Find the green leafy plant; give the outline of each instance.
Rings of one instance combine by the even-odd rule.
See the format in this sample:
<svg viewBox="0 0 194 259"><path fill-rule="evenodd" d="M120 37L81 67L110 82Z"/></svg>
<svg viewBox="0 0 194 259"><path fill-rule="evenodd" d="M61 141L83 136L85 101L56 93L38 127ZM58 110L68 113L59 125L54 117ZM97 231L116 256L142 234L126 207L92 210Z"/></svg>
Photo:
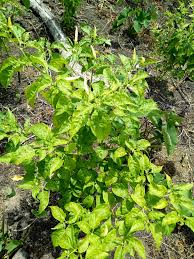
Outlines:
<svg viewBox="0 0 194 259"><path fill-rule="evenodd" d="M156 20L157 15L156 8L153 6L155 5L150 5L143 8L141 7L132 8L130 7L125 7L120 13L116 19L113 24L113 29L115 29L127 23L128 25L128 31L129 35L137 34L141 32L145 29L149 28L151 23L155 20Z"/></svg>
<svg viewBox="0 0 194 259"><path fill-rule="evenodd" d="M16 23L12 23L10 16L8 19L4 18L4 23L3 25L5 29L1 35L2 42L6 49L8 58L6 58L1 62L0 67L0 82L3 87L7 88L10 84L14 74L17 72L22 71L25 66L33 67L39 72L41 68L41 72L48 71L47 62L45 61L47 53L45 51L45 39L40 39L37 41L33 41L29 39L29 33L24 30L20 25ZM15 47L15 55L10 55L9 50L9 42ZM32 48L34 50L34 54L30 53Z"/></svg>
<svg viewBox="0 0 194 259"><path fill-rule="evenodd" d="M30 7L30 0L22 0L23 3L28 10Z"/></svg>
<svg viewBox="0 0 194 259"><path fill-rule="evenodd" d="M34 105L37 97L41 95L53 108L52 126L42 123L31 124L28 120L22 125L18 123L13 113L9 111L0 113L0 140L8 140L5 153L0 157L0 163L6 163L20 165L25 169L26 173L19 187L31 190L33 196L39 203L39 208L33 213L39 217L45 215L48 207L58 223L52 230L51 238L54 246L63 249L60 258L108 258L109 254L113 252L115 258L123 258L127 253L134 257L136 253L142 258L146 258L145 249L142 242L135 234L139 231L151 232L158 248L164 235L169 235L174 229L177 223L186 225L194 231L194 216L192 192L193 184L173 184L169 176L162 171L162 167L154 165L150 160L149 155L152 145L159 137L161 142L165 142L168 152L172 152L177 142L176 125L180 120L175 114L161 111L153 100L144 97L148 86L146 81L147 75L144 70L146 60L137 56L135 50L131 59L122 55L104 54L97 50L99 45L109 44L107 40L97 36L96 31L84 25L83 30L86 36L78 41L77 32L74 42L69 41L68 49L72 54L65 58L58 52L65 47L57 43L50 44L44 40L32 41L23 39L24 31L17 35L17 43L22 51L21 57L17 57L18 67L15 68L14 57L9 58L3 62L0 69L1 81L9 85L14 72L29 66L35 66L40 74L36 81L26 88L25 93L29 104ZM146 119L152 124L151 132L147 134L143 124ZM74 67L68 65L78 63L82 66L81 74L76 74ZM50 201L57 192L59 198L54 204ZM29 54L27 46L31 46L35 51ZM13 72L9 74L3 70L8 67Z"/></svg>
<svg viewBox="0 0 194 259"><path fill-rule="evenodd" d="M169 11L165 13L167 18L166 18L164 23L159 25L153 32L156 40L157 50L159 57L161 57L161 64L160 68L164 71L171 74L176 78L180 79L188 77L192 80L194 79L193 73L194 71L194 40L193 42L194 34L194 1L189 1L189 3L185 4L181 1L178 8L177 8L175 13Z"/></svg>
<svg viewBox="0 0 194 259"><path fill-rule="evenodd" d="M64 14L63 18L64 26L68 29L72 28L73 26L74 28L75 22L75 15L80 5L81 1L82 0L62 0L64 8Z"/></svg>
<svg viewBox="0 0 194 259"><path fill-rule="evenodd" d="M12 38L9 27L10 27L11 18L16 16L17 17L23 10L22 6L16 0L12 1L8 1L2 0L0 3L0 46L5 48L6 50L8 47L6 43Z"/></svg>
<svg viewBox="0 0 194 259"><path fill-rule="evenodd" d="M23 241L18 240L14 240L9 236L7 224L6 223L4 217L3 218L0 231L0 257L4 259L4 258L8 258L21 246L22 242Z"/></svg>
<svg viewBox="0 0 194 259"><path fill-rule="evenodd" d="M1 56L0 67L6 58L10 56L9 61L11 62L7 62L7 65L4 63L5 66L2 71L3 77L1 75L0 86L6 87L8 86L10 82L6 82L6 76L8 77L14 74L13 70L14 68L14 61L15 63L15 72L17 72L17 59L16 57L15 62L11 57L9 50L10 50L10 45L13 49L15 46L16 55L21 52L20 47L22 41L23 39L23 42L29 38L29 33L25 32L25 30L17 23L12 24L12 20L13 20L23 13L24 9L24 8L17 0L11 1L6 1L2 0L0 4L0 38ZM12 61L12 65L11 67L11 63Z"/></svg>

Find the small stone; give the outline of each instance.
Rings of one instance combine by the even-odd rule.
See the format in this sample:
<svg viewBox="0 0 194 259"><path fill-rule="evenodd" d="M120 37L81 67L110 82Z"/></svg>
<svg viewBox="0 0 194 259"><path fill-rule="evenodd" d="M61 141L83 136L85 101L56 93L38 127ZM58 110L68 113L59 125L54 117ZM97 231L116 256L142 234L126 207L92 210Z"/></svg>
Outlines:
<svg viewBox="0 0 194 259"><path fill-rule="evenodd" d="M48 253L50 254L46 254L44 255L39 259L53 259L55 258L51 255L53 254Z"/></svg>
<svg viewBox="0 0 194 259"><path fill-rule="evenodd" d="M13 259L28 259L28 255L26 251L24 251L21 247L12 258Z"/></svg>

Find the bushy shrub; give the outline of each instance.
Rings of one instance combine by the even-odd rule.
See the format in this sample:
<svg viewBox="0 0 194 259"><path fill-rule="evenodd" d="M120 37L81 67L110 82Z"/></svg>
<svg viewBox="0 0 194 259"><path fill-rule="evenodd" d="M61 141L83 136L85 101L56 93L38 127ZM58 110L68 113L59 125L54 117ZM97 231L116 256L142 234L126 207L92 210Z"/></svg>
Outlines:
<svg viewBox="0 0 194 259"><path fill-rule="evenodd" d="M62 0L64 8L64 12L63 19L64 27L68 29L70 29L74 27L75 23L75 16L78 9L81 3L81 0Z"/></svg>
<svg viewBox="0 0 194 259"><path fill-rule="evenodd" d="M168 11L165 13L166 17L164 23L159 23L157 28L153 30L156 41L157 48L158 54L161 58L161 69L169 73L175 77L180 79L181 78L187 77L192 80L194 80L194 1L192 0L188 4L184 4L184 2L179 2L179 7L173 11Z"/></svg>
<svg viewBox="0 0 194 259"><path fill-rule="evenodd" d="M115 29L123 25L125 25L129 28L127 28L129 36L134 35L140 33L145 29L149 29L152 22L156 20L157 15L157 11L156 7L153 4L147 3L142 7L143 6L129 7L125 7L119 14L113 23L113 29Z"/></svg>
<svg viewBox="0 0 194 259"><path fill-rule="evenodd" d="M38 217L46 215L47 206L58 223L53 229L51 237L54 247L60 247L63 251L61 258L108 258L109 254L114 252L114 258L124 258L127 253L133 256L137 253L141 258L146 258L145 249L141 240L136 237L136 232L144 230L152 233L157 247L161 244L163 235L169 235L174 229L177 223L185 224L193 230L194 215L192 195L191 191L193 184L174 184L168 175L162 172L162 167L154 165L150 160L149 153L156 136L160 136L166 144L169 153L172 152L177 140L176 133L176 124L179 120L175 114L161 111L153 100L145 98L145 93L148 86L145 79L147 75L144 70L146 59L138 58L134 50L133 57L129 58L122 55L104 54L95 50L95 46L102 45L109 42L97 36L96 32L85 26L82 31L87 35L78 42L76 33L75 41L70 43L68 50L73 54L65 58L60 55L59 51L64 48L60 44L45 42L48 49L44 50L45 40L31 41L22 41L23 32L19 37L20 48L23 49L22 56L17 58L17 62L22 65L19 69L35 64L41 72L39 78L26 88L26 99L33 106L39 93L53 108L52 126L42 123L31 124L28 120L21 126L10 111L0 113L0 139L8 141L6 152L0 158L0 163L8 163L22 166L26 172L23 181L18 187L31 190L33 196L39 203L39 208L33 213ZM7 74L2 72L8 67L15 67L14 58L5 60L0 69L1 77L6 76L6 83L11 81ZM77 62L82 65L82 74L76 76L74 69L68 65ZM153 125L150 134L145 134L143 123L146 119ZM33 54L27 52L27 45L34 49ZM56 193L58 198L53 200ZM49 61L47 54L49 50Z"/></svg>

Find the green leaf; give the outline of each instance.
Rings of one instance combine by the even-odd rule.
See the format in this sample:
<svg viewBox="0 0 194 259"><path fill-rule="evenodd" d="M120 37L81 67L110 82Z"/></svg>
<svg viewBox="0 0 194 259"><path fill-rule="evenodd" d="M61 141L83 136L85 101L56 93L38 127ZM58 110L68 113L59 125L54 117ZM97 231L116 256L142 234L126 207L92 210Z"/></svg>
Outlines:
<svg viewBox="0 0 194 259"><path fill-rule="evenodd" d="M104 103L111 107L120 107L122 108L127 106L133 108L131 109L138 108L138 107L134 102L134 101L130 96L130 95L122 91L118 91L108 95L109 96L104 96Z"/></svg>
<svg viewBox="0 0 194 259"><path fill-rule="evenodd" d="M127 147L128 148L132 151L133 151L138 147L136 146L137 144L136 140L130 139L126 141L125 142L125 143Z"/></svg>
<svg viewBox="0 0 194 259"><path fill-rule="evenodd" d="M78 241L76 237L76 232L74 228L74 226L70 225L72 226L68 226L66 229L65 234L65 240L69 239L71 247L75 249L75 246L77 249L77 243Z"/></svg>
<svg viewBox="0 0 194 259"><path fill-rule="evenodd" d="M10 198L15 196L16 194L14 187L15 186L11 186L7 188L6 188L5 192L6 198Z"/></svg>
<svg viewBox="0 0 194 259"><path fill-rule="evenodd" d="M187 225L194 233L194 217L187 217L185 221L185 225Z"/></svg>
<svg viewBox="0 0 194 259"><path fill-rule="evenodd" d="M138 140L136 145L138 150L145 150L150 146L150 142L148 140L144 139L139 139L141 140Z"/></svg>
<svg viewBox="0 0 194 259"><path fill-rule="evenodd" d="M98 227L102 221L108 219L110 217L111 213L109 206L106 204L101 204L97 206L90 215L89 218L89 225L94 229Z"/></svg>
<svg viewBox="0 0 194 259"><path fill-rule="evenodd" d="M188 195L193 187L194 185L193 183L185 183L181 184L182 183L178 184L177 184L173 186L173 193L174 191L179 193L180 194L185 195L183 196L188 196Z"/></svg>
<svg viewBox="0 0 194 259"><path fill-rule="evenodd" d="M112 230L108 232L108 234L104 237L102 247L104 251L110 251L115 249L117 243L118 245L119 241L120 243L122 238L120 238L117 234L116 229L112 229ZM110 226L108 227L111 227L111 218L110 221Z"/></svg>
<svg viewBox="0 0 194 259"><path fill-rule="evenodd" d="M106 221L105 223L101 225L100 230L100 237L106 237L108 233L109 229L110 225L109 227L109 222L107 223Z"/></svg>
<svg viewBox="0 0 194 259"><path fill-rule="evenodd" d="M135 233L133 232L141 231L145 229L145 221L144 223L143 219L135 219L134 222L133 221L130 229L130 233Z"/></svg>
<svg viewBox="0 0 194 259"><path fill-rule="evenodd" d="M65 225L64 226L64 222L62 223L58 223L54 228L53 226L52 230L56 230L63 229Z"/></svg>
<svg viewBox="0 0 194 259"><path fill-rule="evenodd" d="M7 253L10 254L11 253L16 249L22 244L22 241L18 240L12 240L8 241L8 242L5 247L5 250L7 250Z"/></svg>
<svg viewBox="0 0 194 259"><path fill-rule="evenodd" d="M114 259L124 259L125 255L124 254L123 248L121 245L117 247L115 252L114 255Z"/></svg>
<svg viewBox="0 0 194 259"><path fill-rule="evenodd" d="M119 158L125 156L127 153L123 147L119 147L114 153L114 158Z"/></svg>
<svg viewBox="0 0 194 259"><path fill-rule="evenodd" d="M53 232L52 231L51 237L52 243L54 247L55 247L59 246L61 242L64 238L65 234L65 229L60 229L58 230L57 230Z"/></svg>
<svg viewBox="0 0 194 259"><path fill-rule="evenodd" d="M61 229L54 231L51 235L52 242L54 247L60 246L61 248L66 249L72 249L74 246L76 241L75 236L75 232L73 226L70 226L65 229Z"/></svg>
<svg viewBox="0 0 194 259"><path fill-rule="evenodd" d="M43 67L42 70L44 71L41 71L46 73L48 69L48 64L46 60L45 54L43 51L43 53L36 55L30 55L30 60L34 66L38 65Z"/></svg>
<svg viewBox="0 0 194 259"><path fill-rule="evenodd" d="M56 72L58 72L63 71L64 67L64 66L67 62L67 60L59 53L55 53L56 52L52 53L52 54L49 64L49 68L55 71ZM64 85L63 86L64 88Z"/></svg>
<svg viewBox="0 0 194 259"><path fill-rule="evenodd" d="M14 23L16 24L13 24L11 28L12 32L16 38L17 38L20 43L22 42L22 38L24 33L25 33L25 29L18 24Z"/></svg>
<svg viewBox="0 0 194 259"><path fill-rule="evenodd" d="M111 129L111 125L110 116L103 110L95 110L92 115L90 121L90 126L93 133L100 141L102 141L107 138L110 133Z"/></svg>
<svg viewBox="0 0 194 259"><path fill-rule="evenodd" d="M0 163L10 163L18 165L20 164L27 163L31 161L35 155L35 152L33 148L27 145L25 146L21 146L14 152L8 153L0 157Z"/></svg>
<svg viewBox="0 0 194 259"><path fill-rule="evenodd" d="M39 196L37 196L40 202L38 212L38 214L40 214L45 210L49 203L49 196L50 196L48 191L42 191L37 195Z"/></svg>
<svg viewBox="0 0 194 259"><path fill-rule="evenodd" d="M135 19L133 26L136 32L139 33L142 29L142 25L136 20Z"/></svg>
<svg viewBox="0 0 194 259"><path fill-rule="evenodd" d="M113 27L113 29L115 29L119 27L125 23L126 22L131 11L131 9L127 7L125 7L119 14L115 21L114 21L112 25Z"/></svg>
<svg viewBox="0 0 194 259"><path fill-rule="evenodd" d="M130 227L130 233L136 232L142 230L144 230L146 226L147 222L147 217L140 209L136 208L132 208L132 210L126 214L125 219L125 224L129 229Z"/></svg>
<svg viewBox="0 0 194 259"><path fill-rule="evenodd" d="M98 246L91 246L91 244L87 250L86 255L86 259L108 259L109 254L103 251L102 251L98 248L96 247Z"/></svg>
<svg viewBox="0 0 194 259"><path fill-rule="evenodd" d="M146 206L145 195L145 190L144 186L143 186L139 184L137 186L136 184L135 190L131 195L131 197L138 205L142 207Z"/></svg>
<svg viewBox="0 0 194 259"><path fill-rule="evenodd" d="M8 137L8 135L4 133L1 133L0 131L0 141L7 137Z"/></svg>
<svg viewBox="0 0 194 259"><path fill-rule="evenodd" d="M179 223L177 222L181 221L181 219L179 215L178 215L176 211L173 211L169 213L163 218L162 223L162 225L169 225Z"/></svg>
<svg viewBox="0 0 194 259"><path fill-rule="evenodd" d="M99 243L99 246L101 242L100 241L100 237L97 235L93 233L92 233L88 236L90 244L93 245L98 245Z"/></svg>
<svg viewBox="0 0 194 259"><path fill-rule="evenodd" d="M122 63L125 68L131 69L131 62L130 58L125 56L125 55L120 54L119 56Z"/></svg>
<svg viewBox="0 0 194 259"><path fill-rule="evenodd" d="M52 215L55 219L62 223L63 221L64 223L65 219L66 215L62 209L57 206L50 206Z"/></svg>
<svg viewBox="0 0 194 259"><path fill-rule="evenodd" d="M152 220L157 220L162 218L166 215L165 214L159 211L152 211L148 213L148 218Z"/></svg>
<svg viewBox="0 0 194 259"><path fill-rule="evenodd" d="M141 240L138 239L134 237L130 239L129 243L131 244L133 248L136 252L141 258L146 259L146 255L145 248Z"/></svg>
<svg viewBox="0 0 194 259"><path fill-rule="evenodd" d="M154 111L157 107L157 104L151 99L142 99L141 106L139 107L143 110L144 107L145 109L145 114L151 112L148 110L153 110L154 108ZM137 73L133 75L132 80L133 84L136 83L142 82L144 79L148 77L148 75L145 71L141 71L141 70L137 72ZM137 91L138 89L136 85Z"/></svg>
<svg viewBox="0 0 194 259"><path fill-rule="evenodd" d="M30 129L30 130L38 139L43 140L48 140L50 141L53 135L53 134L50 127L47 125L43 123L36 123L38 124L34 124Z"/></svg>
<svg viewBox="0 0 194 259"><path fill-rule="evenodd" d="M110 186L116 183L118 179L118 172L113 170L113 171L108 172L108 173L105 177L104 181L105 181L106 186Z"/></svg>
<svg viewBox="0 0 194 259"><path fill-rule="evenodd" d="M110 68L105 68L103 71L103 75L105 80L110 82L111 83L117 83L118 81L118 80L115 75L112 69L109 67Z"/></svg>
<svg viewBox="0 0 194 259"><path fill-rule="evenodd" d="M87 183L95 181L95 180L97 177L98 176L96 172L91 170L84 169L80 169L77 174L77 179L81 182L86 184Z"/></svg>
<svg viewBox="0 0 194 259"><path fill-rule="evenodd" d="M157 249L159 249L161 245L163 237L163 235L162 226L159 224L151 223L149 227L155 242Z"/></svg>
<svg viewBox="0 0 194 259"><path fill-rule="evenodd" d="M128 188L129 187L121 183L116 183L118 184L114 184L112 188L112 191L116 196L124 198L129 197Z"/></svg>
<svg viewBox="0 0 194 259"><path fill-rule="evenodd" d="M89 241L87 237L84 238L80 240L79 239L78 246L78 251L79 253L83 253L87 251L89 245Z"/></svg>
<svg viewBox="0 0 194 259"><path fill-rule="evenodd" d="M0 72L0 81L1 85L5 87L9 86L15 72L15 67L14 65L16 64L17 60L15 57L9 57L11 58L7 58L3 63L2 65L1 63Z"/></svg>
<svg viewBox="0 0 194 259"><path fill-rule="evenodd" d="M53 174L53 172L57 171L58 169L62 167L64 161L60 158L58 157L54 157L50 160L49 165L50 163L50 169L49 178L52 178Z"/></svg>
<svg viewBox="0 0 194 259"><path fill-rule="evenodd" d="M167 192L167 188L163 185L160 185L152 183L150 184L149 185L149 194L155 196L160 197L164 197Z"/></svg>
<svg viewBox="0 0 194 259"><path fill-rule="evenodd" d="M79 132L80 129L85 126L87 122L91 112L93 108L93 106L91 105L85 105L85 103L81 103L73 113L71 119L69 120L69 124L67 125L62 125L61 130L61 132L68 132L68 134L72 137ZM66 124L66 122L64 123Z"/></svg>
<svg viewBox="0 0 194 259"><path fill-rule="evenodd" d="M50 86L52 82L52 78L47 74L41 74L41 76L29 86L27 88L25 91L25 94L29 104L32 106L34 105L34 103L37 93L44 90L46 88Z"/></svg>
<svg viewBox="0 0 194 259"><path fill-rule="evenodd" d="M25 180L16 187L20 187L19 188L30 190L33 189L33 188L36 184L36 182L32 180Z"/></svg>
<svg viewBox="0 0 194 259"><path fill-rule="evenodd" d="M4 124L0 126L1 128L2 126L2 130L6 131L5 132L9 131L18 130L19 126L18 128L18 124L14 115L10 110L8 110L5 115L4 120L2 123Z"/></svg>
<svg viewBox="0 0 194 259"><path fill-rule="evenodd" d="M101 148L103 147L97 146L99 147L95 148L95 151L97 155L99 158L100 159L102 160L106 158L108 154L108 150Z"/></svg>
<svg viewBox="0 0 194 259"><path fill-rule="evenodd" d="M166 199L162 198L164 199L160 199L153 207L153 208L161 210L159 209L165 209L163 208L167 207L168 203Z"/></svg>
<svg viewBox="0 0 194 259"><path fill-rule="evenodd" d="M70 259L79 259L78 255L75 253L70 253L69 258Z"/></svg>
<svg viewBox="0 0 194 259"><path fill-rule="evenodd" d="M29 9L30 7L30 0L22 0L26 8Z"/></svg>
<svg viewBox="0 0 194 259"><path fill-rule="evenodd" d="M83 201L84 206L86 206L88 208L92 207L94 201L94 197L92 195L88 195Z"/></svg>
<svg viewBox="0 0 194 259"><path fill-rule="evenodd" d="M77 221L77 224L81 231L82 231L87 234L90 234L91 227L90 226L87 222L83 221L79 221L78 223Z"/></svg>
<svg viewBox="0 0 194 259"><path fill-rule="evenodd" d="M172 153L174 150L178 140L177 139L177 130L175 126L175 123L177 121L177 115L176 117L176 121L175 120L172 114L171 117L169 113L169 119L167 116L166 122L162 127L162 132L165 144L168 154L168 155L172 154Z"/></svg>
<svg viewBox="0 0 194 259"><path fill-rule="evenodd" d="M83 210L82 206L78 203L73 202L69 202L69 203L65 205L65 209L69 212L70 212L69 224L75 223L82 215Z"/></svg>

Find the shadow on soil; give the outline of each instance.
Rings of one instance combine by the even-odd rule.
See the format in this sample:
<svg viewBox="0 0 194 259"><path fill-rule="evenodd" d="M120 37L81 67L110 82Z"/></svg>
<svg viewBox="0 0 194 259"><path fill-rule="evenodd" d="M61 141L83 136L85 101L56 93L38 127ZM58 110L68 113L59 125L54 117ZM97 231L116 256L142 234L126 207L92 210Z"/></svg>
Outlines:
<svg viewBox="0 0 194 259"><path fill-rule="evenodd" d="M33 207L33 205L28 203L24 198L20 203L21 208L8 212L7 217L7 223L13 239L21 240L23 241L23 245L22 249L27 253L26 259L33 259L50 258L48 259L57 258L60 254L60 249L53 248L51 240L51 229L58 223L49 215L45 217L37 218L32 214L31 210L36 208L37 210L35 203Z"/></svg>
<svg viewBox="0 0 194 259"><path fill-rule="evenodd" d="M159 79L156 77L150 77L146 79L149 86L149 89L148 96L152 98L157 102L161 109L170 110L174 107L175 101L174 95L173 92L168 89L168 81Z"/></svg>

